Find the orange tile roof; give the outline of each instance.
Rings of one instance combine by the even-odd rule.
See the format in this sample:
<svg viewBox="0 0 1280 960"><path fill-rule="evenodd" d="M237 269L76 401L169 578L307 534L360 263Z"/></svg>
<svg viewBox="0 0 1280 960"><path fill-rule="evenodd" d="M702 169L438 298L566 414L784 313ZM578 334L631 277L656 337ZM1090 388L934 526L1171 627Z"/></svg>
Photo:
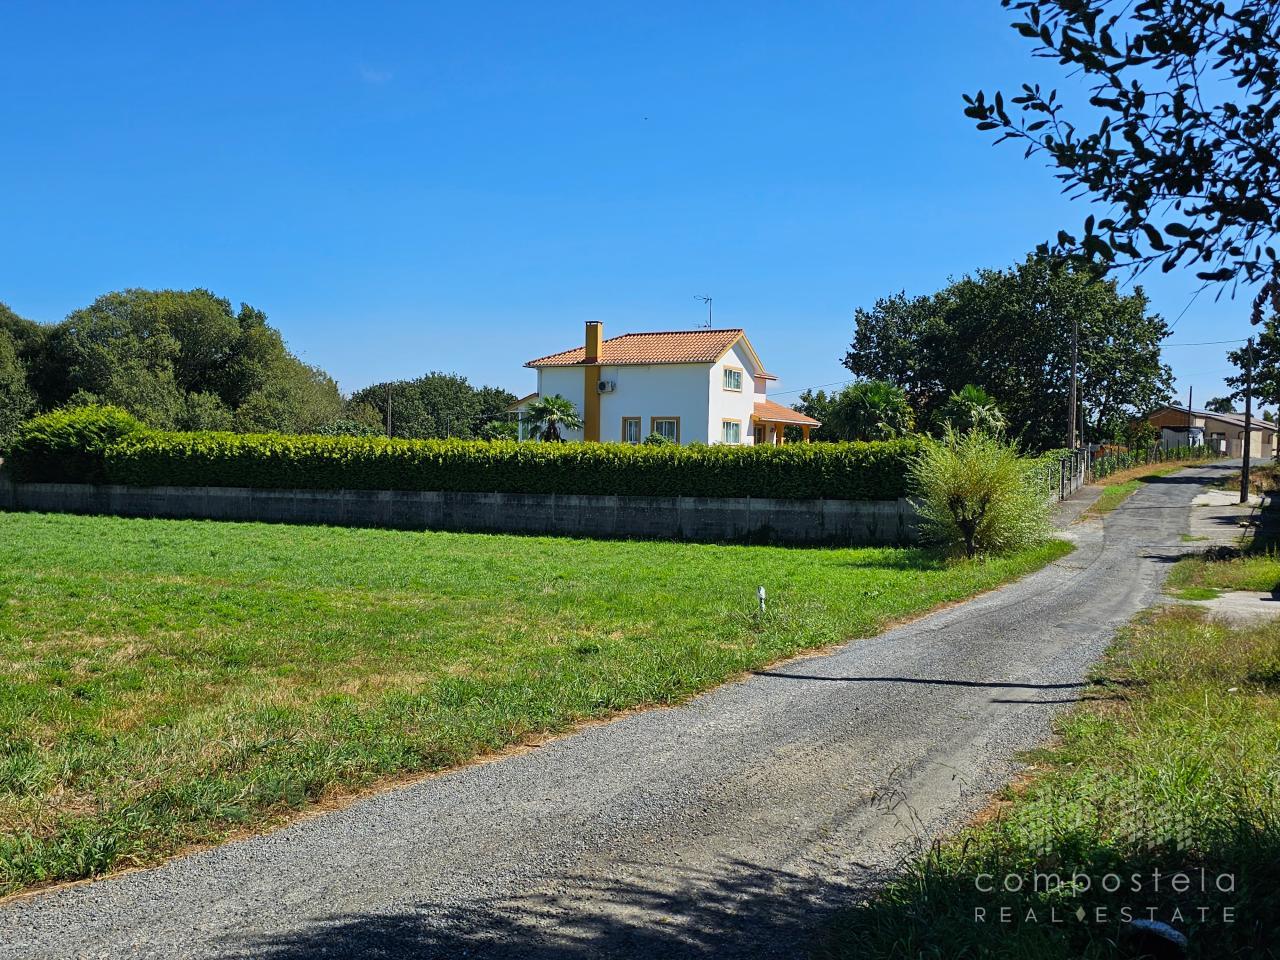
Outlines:
<svg viewBox="0 0 1280 960"><path fill-rule="evenodd" d="M777 422L798 425L820 426L821 422L790 408L769 400L754 403L754 416L758 419L770 422Z"/></svg>
<svg viewBox="0 0 1280 960"><path fill-rule="evenodd" d="M615 365L671 363L715 363L744 335L741 329L676 331L627 334L604 340L601 347L600 363ZM585 347L580 346L573 349L529 361L525 367L544 367L580 365L585 363Z"/></svg>

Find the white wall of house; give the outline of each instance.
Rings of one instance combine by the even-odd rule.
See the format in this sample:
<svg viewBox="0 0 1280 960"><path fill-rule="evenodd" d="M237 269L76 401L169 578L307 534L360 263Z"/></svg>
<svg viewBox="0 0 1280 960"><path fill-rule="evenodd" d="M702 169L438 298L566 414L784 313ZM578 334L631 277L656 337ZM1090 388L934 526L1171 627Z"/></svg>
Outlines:
<svg viewBox="0 0 1280 960"><path fill-rule="evenodd" d="M763 391L763 381L756 378L757 369L740 340L712 367L710 379L708 433L713 443L723 442L723 424L726 420L740 423L740 443L744 445L754 444L754 433L751 420L758 390ZM742 387L740 391L727 390L724 386L724 373L726 369L742 370Z"/></svg>
<svg viewBox="0 0 1280 960"><path fill-rule="evenodd" d="M604 365L599 378L615 382L616 390L601 395L601 441L618 442L622 440L622 421L624 417L640 417L640 439L653 432L653 418L679 418L679 439L681 444L710 442L708 431L708 387L711 367L707 364Z"/></svg>

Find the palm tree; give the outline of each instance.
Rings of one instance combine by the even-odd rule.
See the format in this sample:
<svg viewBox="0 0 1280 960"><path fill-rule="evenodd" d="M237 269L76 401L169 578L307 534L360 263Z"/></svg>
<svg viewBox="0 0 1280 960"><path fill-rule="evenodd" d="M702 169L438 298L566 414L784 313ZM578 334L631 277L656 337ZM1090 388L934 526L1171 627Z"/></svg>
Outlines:
<svg viewBox="0 0 1280 960"><path fill-rule="evenodd" d="M1004 414L985 390L972 384L967 384L959 391L953 392L938 412L938 423L948 424L957 432L977 431L991 435L1000 435L1007 425Z"/></svg>
<svg viewBox="0 0 1280 960"><path fill-rule="evenodd" d="M530 435L536 439L551 442L559 442L563 440L561 429L574 430L581 429L583 425L582 419L572 402L560 394L547 397L541 397L530 403L525 412L526 421L531 424Z"/></svg>
<svg viewBox="0 0 1280 960"><path fill-rule="evenodd" d="M914 423L912 410L904 392L896 386L887 382L871 380L850 385L830 398L830 407L825 417L818 415L823 421L823 436L832 439L855 440L888 440L905 435L912 430Z"/></svg>

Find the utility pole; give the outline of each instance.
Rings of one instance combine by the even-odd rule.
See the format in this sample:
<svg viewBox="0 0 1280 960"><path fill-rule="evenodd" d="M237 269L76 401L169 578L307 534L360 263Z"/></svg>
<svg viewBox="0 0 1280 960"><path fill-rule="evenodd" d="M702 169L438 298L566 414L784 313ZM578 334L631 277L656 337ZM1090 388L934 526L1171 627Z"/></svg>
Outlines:
<svg viewBox="0 0 1280 960"><path fill-rule="evenodd" d="M392 388L389 381L387 385L386 410L386 429L388 439L392 438L392 414L391 410L392 392Z"/></svg>
<svg viewBox="0 0 1280 960"><path fill-rule="evenodd" d="M1193 399L1193 385L1189 385L1188 390L1187 419L1187 445L1189 449L1191 445L1191 432L1193 425L1192 403Z"/></svg>
<svg viewBox="0 0 1280 960"><path fill-rule="evenodd" d="M1245 421L1242 466L1240 485L1240 497L1239 502L1243 504L1248 502L1250 483L1250 466L1252 415L1252 377L1253 355L1253 338L1249 337L1246 346L1245 382Z"/></svg>
<svg viewBox="0 0 1280 960"><path fill-rule="evenodd" d="M1076 450L1078 446L1077 424L1078 386L1078 343L1079 329L1078 314L1073 319L1072 364L1069 404L1069 414L1068 449Z"/></svg>

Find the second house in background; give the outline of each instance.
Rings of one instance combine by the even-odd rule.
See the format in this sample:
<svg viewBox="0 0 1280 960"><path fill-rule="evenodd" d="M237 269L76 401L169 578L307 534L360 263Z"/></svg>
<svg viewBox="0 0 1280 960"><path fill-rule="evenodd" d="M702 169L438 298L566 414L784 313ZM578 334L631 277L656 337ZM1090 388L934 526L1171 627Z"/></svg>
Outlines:
<svg viewBox="0 0 1280 960"><path fill-rule="evenodd" d="M820 422L766 398L766 385L776 377L766 371L742 329L677 331L627 334L605 340L601 322L587 322L584 345L525 363L538 372L537 391L517 402L511 409L520 413L537 397L561 395L576 405L583 419L582 431L565 431L565 440L638 443L655 433L677 443L782 444L786 427L798 427L805 441Z"/></svg>

